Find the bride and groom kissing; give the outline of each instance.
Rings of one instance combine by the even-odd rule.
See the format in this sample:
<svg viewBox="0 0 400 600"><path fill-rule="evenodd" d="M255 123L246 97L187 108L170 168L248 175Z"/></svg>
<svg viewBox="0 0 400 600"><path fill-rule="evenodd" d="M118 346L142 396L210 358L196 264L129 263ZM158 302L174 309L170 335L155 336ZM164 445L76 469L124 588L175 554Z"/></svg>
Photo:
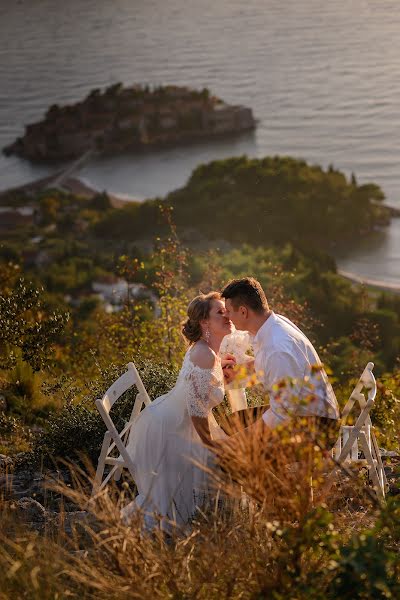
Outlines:
<svg viewBox="0 0 400 600"><path fill-rule="evenodd" d="M163 521L185 526L208 496L212 486L210 470L216 463L216 454L224 452L224 444L233 443L228 433L235 434L235 427L219 426L211 410L224 401L225 384L232 382L237 372L235 354L219 356L222 340L236 330L247 331L252 337L254 357L246 356L246 370L255 372L265 393L269 395L269 406L259 409L260 418L236 435L253 435L256 429L266 432L290 427L299 418L309 420L317 430L327 433L335 431L339 416L337 400L313 345L295 324L285 317L274 313L270 308L260 283L252 277L229 281L222 291L199 295L190 302L182 332L189 345L175 386L167 393L155 400L142 411L133 425L127 448L135 469L135 481L138 491L136 498L121 511L125 521L140 507L145 513L146 525L151 528L156 521L154 515ZM235 423L249 424L244 410Z"/></svg>

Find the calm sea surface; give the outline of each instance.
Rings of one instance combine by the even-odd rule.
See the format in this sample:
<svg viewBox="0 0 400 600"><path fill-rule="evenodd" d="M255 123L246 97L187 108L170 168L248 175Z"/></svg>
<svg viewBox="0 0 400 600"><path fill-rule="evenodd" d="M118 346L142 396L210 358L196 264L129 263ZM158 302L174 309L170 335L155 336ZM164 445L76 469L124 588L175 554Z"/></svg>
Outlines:
<svg viewBox="0 0 400 600"><path fill-rule="evenodd" d="M251 106L260 122L256 132L235 139L94 162L84 167L79 176L96 187L140 199L163 194L184 184L192 169L200 162L245 153L252 156L287 154L326 166L331 163L348 173L355 172L359 182L374 181L381 185L390 203L400 207L400 5L399 0L337 0L330 2L319 0L208 0L29 0L0 0L0 147L22 134L25 124L40 119L49 104L78 101L94 87L103 87L119 81L128 84L139 82L152 84L173 83L201 88L206 86L227 101ZM400 222L398 218L386 234L378 232L358 251L348 256L342 250L339 265L360 275L400 285ZM52 167L33 166L19 158L0 158L0 189L21 184L53 171Z"/></svg>

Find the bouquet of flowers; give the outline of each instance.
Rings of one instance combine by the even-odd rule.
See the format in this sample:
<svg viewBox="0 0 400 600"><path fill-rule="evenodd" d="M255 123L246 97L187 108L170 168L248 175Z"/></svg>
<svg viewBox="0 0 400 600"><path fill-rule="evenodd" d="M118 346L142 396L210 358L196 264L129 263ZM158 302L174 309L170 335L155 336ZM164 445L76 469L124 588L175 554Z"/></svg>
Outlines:
<svg viewBox="0 0 400 600"><path fill-rule="evenodd" d="M220 352L221 358L227 354L231 354L235 356L236 362L238 364L246 363L248 359L248 352L251 352L251 343L250 334L246 331L235 330L232 333L224 337L221 344Z"/></svg>

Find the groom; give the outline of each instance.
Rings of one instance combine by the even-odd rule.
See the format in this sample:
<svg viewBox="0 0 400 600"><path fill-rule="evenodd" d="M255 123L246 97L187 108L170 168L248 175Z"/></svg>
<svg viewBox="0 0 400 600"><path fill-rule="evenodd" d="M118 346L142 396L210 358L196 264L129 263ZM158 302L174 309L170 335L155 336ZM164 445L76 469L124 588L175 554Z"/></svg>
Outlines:
<svg viewBox="0 0 400 600"><path fill-rule="evenodd" d="M246 330L253 335L254 361L253 367L270 399L270 407L262 416L264 424L270 430L300 417L317 424L317 429L333 437L338 428L339 410L337 401L331 385L316 351L311 343L298 327L285 317L277 314L270 310L265 294L259 282L255 278L248 277L230 281L222 291L228 316L238 330ZM228 368L224 370L227 382L234 380L234 369Z"/></svg>

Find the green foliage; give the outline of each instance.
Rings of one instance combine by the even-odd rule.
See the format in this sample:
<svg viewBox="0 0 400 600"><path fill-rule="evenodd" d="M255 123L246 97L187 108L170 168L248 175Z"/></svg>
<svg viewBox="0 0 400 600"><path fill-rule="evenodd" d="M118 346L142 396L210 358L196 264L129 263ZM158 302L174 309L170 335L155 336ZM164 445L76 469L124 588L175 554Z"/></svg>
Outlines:
<svg viewBox="0 0 400 600"><path fill-rule="evenodd" d="M383 508L375 526L351 532L341 531L335 527L334 515L324 508L318 508L309 513L298 523L285 526L277 522L267 524L274 539L274 549L271 553L270 573L265 575L264 584L257 597L261 598L270 597L279 600L294 598L301 600L335 600L340 597L346 600L380 600L397 598L400 592L400 561L398 553L400 540L400 505L394 500L389 500L387 506Z"/></svg>
<svg viewBox="0 0 400 600"><path fill-rule="evenodd" d="M399 446L400 401L400 370L396 369L393 373L385 373L377 380L378 390L377 397L371 417L379 432L379 444L385 448L389 449L398 450Z"/></svg>
<svg viewBox="0 0 400 600"><path fill-rule="evenodd" d="M159 218L159 201L155 200L149 200L142 203L131 201L125 206L119 209L114 209L110 211L93 226L93 232L96 237L104 239L115 239L134 240L156 235L165 232L165 228Z"/></svg>
<svg viewBox="0 0 400 600"><path fill-rule="evenodd" d="M321 246L327 248L331 242L352 238L368 232L378 224L387 225L391 218L387 209L378 202L384 197L380 188L373 184L359 186L354 182L347 182L345 176L339 171L332 169L325 171L320 166L310 166L306 162L287 157L266 157L262 159L250 159L244 156L209 163L195 168L186 186L166 196L164 203L174 207L175 220L179 231L194 227L208 239L224 239L236 244L247 243L258 245L284 244L290 242L301 248ZM152 200L115 210L106 215L95 227L96 235L132 238L163 233L162 224L157 223L157 202Z"/></svg>
<svg viewBox="0 0 400 600"><path fill-rule="evenodd" d="M252 274L260 280L274 310L290 317L321 347L322 360L334 369L336 391L344 404L367 361L374 360L378 377L378 394L372 417L381 447L397 449L400 414L400 376L397 359L400 349L400 299L390 294L377 295L351 285L337 274L334 261L317 246L367 231L374 224L387 222L380 189L373 185L358 186L354 176L349 183L336 169L323 170L292 159L275 157L256 161L243 157L207 164L195 170L187 185L160 204L154 200L113 210L105 194L90 201L52 191L35 198L44 219L34 232L44 237L39 246L50 258L40 271L36 266L24 267L29 277L45 283L50 294L25 281L17 264L0 265L0 361L5 379L0 382L8 413L0 412L0 452L24 452L16 467L50 465L59 458L79 462L83 454L96 464L105 429L94 404L133 359L152 400L172 389L185 347L179 330L189 300L200 291L220 288L229 278ZM229 531L222 522L194 523L191 536L175 545L147 538L157 551L145 562L141 553L117 552L115 556L107 555L107 573L125 589L132 589L133 574L147 569L147 596L299 599L304 600L355 600L399 598L400 515L397 497L382 510L375 526L361 527L354 515L347 516L352 526L338 527L336 515L321 507L293 520L283 509L280 522L266 519L261 505L247 522L242 513ZM145 293L139 297L129 294L121 311L107 315L98 301L89 296L74 309L67 328L63 294L89 293L92 281L100 274L115 272L131 284L145 284ZM130 390L113 406L112 417L120 429L130 416L136 391ZM16 260L26 249L18 234L7 242L2 254L4 260ZM169 203L180 232L202 232L189 251L180 244ZM22 571L11 581L9 560L1 580L18 596ZM32 581L44 582L45 561L37 579L31 563L26 570L27 591L32 589ZM128 564L126 580L121 579L121 557L136 556L133 570ZM24 426L29 415L32 420L40 416L42 430L33 434ZM138 240L158 235L150 252L137 249ZM234 243L211 249L207 239L214 236ZM83 578L71 593L85 597ZM52 373L39 374L35 371L53 361ZM117 547L118 536L103 546L108 552ZM167 570L161 576L154 567L156 557ZM84 219L89 225L85 232L76 225ZM97 551L84 559L99 558L103 555ZM139 534L134 549L146 538ZM51 588L43 584L37 595ZM301 495L301 477L295 495ZM118 96L117 86L107 93ZM273 498L274 510L282 499ZM18 196L14 202L25 203L26 199ZM50 405L43 403L43 389ZM123 530L123 544L130 542ZM138 98L149 92L139 89Z"/></svg>
<svg viewBox="0 0 400 600"><path fill-rule="evenodd" d="M183 248L177 236L170 209L162 207L162 211L169 233L165 238L156 240L154 250L148 258L147 265L136 259L130 259L125 256L120 257L119 269L129 283L142 282L142 272L146 265L148 290L152 293L153 313L149 319L149 299L135 300L129 296L122 310L104 319L104 326L108 333L108 341L120 354L128 352L175 365L180 364L186 347L181 332L181 324L185 317L191 293L187 263L187 250Z"/></svg>
<svg viewBox="0 0 400 600"><path fill-rule="evenodd" d="M7 243L0 243L0 260L6 262L12 263L16 265L19 260L19 256L18 252L13 244Z"/></svg>
<svg viewBox="0 0 400 600"><path fill-rule="evenodd" d="M65 400L61 410L48 416L46 430L39 433L33 441L31 451L20 457L18 462L21 467L30 466L34 467L40 464L51 464L59 458L79 461L82 456L86 456L95 464L98 457L105 430L104 424L94 404L96 399L102 396L111 384L126 370L125 366L110 364L105 368L99 367L99 376L87 385L85 389L80 389L69 379L64 378L48 389L48 394L55 394L57 387L61 388ZM174 368L137 356L135 362L147 391L153 400L170 390L175 383L177 374ZM122 429L125 423L129 419L137 392L136 388L131 388L118 401L112 409L112 417L118 429ZM82 396L78 402L74 401L77 395Z"/></svg>
<svg viewBox="0 0 400 600"><path fill-rule="evenodd" d="M346 600L368 600L372 598L379 600L389 598L396 598L400 592L399 582L395 580L391 572L391 566L394 561L394 557L389 555L372 531L367 534L354 538L351 543L341 549L336 576L332 583L330 593L333 598L342 598Z"/></svg>
<svg viewBox="0 0 400 600"><path fill-rule="evenodd" d="M25 427L21 419L15 416L4 413L0 411L0 454L4 453L4 454L9 455L10 453L21 453L26 452L30 449L32 440L32 433L29 428Z"/></svg>
<svg viewBox="0 0 400 600"><path fill-rule="evenodd" d="M32 404L38 396L38 381L35 373L30 365L20 359L17 359L16 364L10 372L8 378L10 386L14 393L7 395L7 400L8 406L12 408L14 412L24 412L24 409L28 403Z"/></svg>
<svg viewBox="0 0 400 600"><path fill-rule="evenodd" d="M328 598L342 598L346 600L368 600L372 598L379 600L390 598L394 599L400 597L400 561L399 554L400 532L400 504L394 499L389 501L387 506L383 509L380 517L375 527L352 537L350 541L339 548L333 579L329 587Z"/></svg>
<svg viewBox="0 0 400 600"><path fill-rule="evenodd" d="M60 208L60 202L57 197L47 196L43 196L39 202L39 206L41 215L42 225L48 225L57 221L57 214Z"/></svg>
<svg viewBox="0 0 400 600"><path fill-rule="evenodd" d="M16 433L19 425L17 418L14 416L7 415L6 413L0 411L0 435L2 436L11 434Z"/></svg>
<svg viewBox="0 0 400 600"><path fill-rule="evenodd" d="M8 260L40 251L44 263L27 262L23 270L25 279L36 283L17 282L21 270L18 265L2 265L0 272L0 362L7 369L20 362L27 377L6 374L12 385L12 408L29 414L36 391L29 390L34 380L27 371L42 367L54 359L53 379L66 372L80 386L79 399L84 397L85 381L96 377L94 356L103 364L127 362L133 355L178 366L185 350L180 328L189 300L200 291L219 289L230 278L251 274L261 281L273 309L295 321L315 343L324 362L331 367L336 378L335 388L342 401L346 399L354 378L359 376L366 363L373 359L378 380L385 373L373 417L381 432L380 444L396 448L399 388L395 369L400 351L400 299L390 294L375 294L354 285L337 274L335 262L322 248L331 241L367 231L372 223L385 222L385 209L378 204L383 196L377 185L358 186L354 177L349 181L332 167L325 170L284 156L255 160L240 157L201 166L195 170L186 186L169 195L164 201L154 200L129 204L119 209L112 208L106 194L100 194L91 200L49 189L32 198L20 194L7 198L7 203L15 206L30 203L38 209L40 218L32 231L39 240L26 246L26 237L13 232L4 247L4 257ZM92 296L92 284L99 276L116 274L131 284L143 284L139 296L130 293L121 310L110 314L105 313L102 303ZM177 233L193 239L189 249L182 247ZM68 328L64 313L67 302L71 302ZM221 248L209 239L214 236L221 240ZM60 402L54 395L54 407ZM39 290L43 283L47 291Z"/></svg>
<svg viewBox="0 0 400 600"><path fill-rule="evenodd" d="M178 228L193 224L208 237L224 238L233 242L246 242L257 244L268 242L281 244L287 241L309 245L324 244L367 231L378 222L387 222L389 218L387 210L374 202L382 197L382 191L375 185L358 186L347 182L345 177L339 170L324 171L320 166L309 166L306 162L286 157L267 157L263 159L250 159L244 156L209 163L196 168L186 186L168 196L166 200L174 206Z"/></svg>
<svg viewBox="0 0 400 600"><path fill-rule="evenodd" d="M33 370L38 370L49 363L51 351L51 346L58 338L68 319L68 315L55 312L46 314L41 298L42 290L35 288L21 277L16 282L12 289L3 289L0 298L0 368L7 369L16 364L17 359L20 355L22 360L32 366Z"/></svg>
<svg viewBox="0 0 400 600"><path fill-rule="evenodd" d="M332 515L327 509L319 508L305 515L303 520L295 525L284 526L277 522L270 524L269 528L276 541L279 542L279 551L274 559L277 578L265 577L265 581L260 597L271 597L281 600L291 597L295 593L297 598L318 600L324 598L323 585L326 580L326 575L338 545L338 533L334 528Z"/></svg>
<svg viewBox="0 0 400 600"><path fill-rule="evenodd" d="M112 207L110 199L107 193L103 192L94 196L90 202L89 207L95 210L96 211L104 211L108 210Z"/></svg>
<svg viewBox="0 0 400 600"><path fill-rule="evenodd" d="M97 459L104 433L105 427L98 413L81 404L76 405L71 402L67 402L59 413L55 413L48 419L46 431L39 434L33 443L32 450L18 460L18 464L23 467L30 466L36 467L41 464L52 464L57 458L70 459L79 462L79 457L83 453L93 461Z"/></svg>
<svg viewBox="0 0 400 600"><path fill-rule="evenodd" d="M67 258L60 263L53 264L48 272L44 274L43 278L47 286L50 291L60 291L72 293L77 290L86 288L90 290L90 284L96 276L96 270L91 259L78 257Z"/></svg>

